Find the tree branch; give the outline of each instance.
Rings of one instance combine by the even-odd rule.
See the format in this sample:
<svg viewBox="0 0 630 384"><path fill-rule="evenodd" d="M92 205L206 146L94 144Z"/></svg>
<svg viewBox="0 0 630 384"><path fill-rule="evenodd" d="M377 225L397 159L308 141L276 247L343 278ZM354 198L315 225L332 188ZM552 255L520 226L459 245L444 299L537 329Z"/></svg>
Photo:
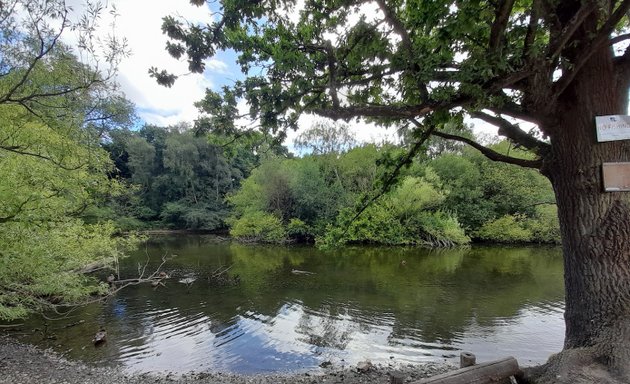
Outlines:
<svg viewBox="0 0 630 384"><path fill-rule="evenodd" d="M47 46L44 38L40 34L39 30L37 30L40 42L40 48L38 53L32 60L19 81L4 94L0 99L0 104L11 101L13 94L17 92L27 81L31 73L39 61L51 51L55 46L63 31L66 24L67 16L67 9L62 17L62 21L61 26L57 34L55 34Z"/></svg>
<svg viewBox="0 0 630 384"><path fill-rule="evenodd" d="M339 102L337 88L337 79L335 61L334 51L331 43L328 42L326 51L327 51L328 66L329 74L329 92L334 108L339 108Z"/></svg>
<svg viewBox="0 0 630 384"><path fill-rule="evenodd" d="M530 13L528 26L524 42L523 55L522 53L524 63L532 63L533 56L534 52L532 50L538 28L538 26L541 4L541 0L533 0L533 2Z"/></svg>
<svg viewBox="0 0 630 384"><path fill-rule="evenodd" d="M558 79L554 86L553 98L555 99L562 94L573 81L575 77L590 58L602 47L609 44L610 39L609 37L617 25L630 9L630 0L623 0L619 6L608 19L604 25L598 30L595 36L578 57L571 70L563 74L560 79Z"/></svg>
<svg viewBox="0 0 630 384"><path fill-rule="evenodd" d="M397 16L388 6L385 0L376 0L377 4L385 16L385 20L401 38L403 46L410 52L412 48L412 42L408 32L404 25Z"/></svg>
<svg viewBox="0 0 630 384"><path fill-rule="evenodd" d="M505 115L539 125L539 126L545 123L547 119L546 117L534 113L530 113L524 112L518 104L510 102L505 102L502 106L498 107L486 107L485 109L489 110L493 112L498 115Z"/></svg>
<svg viewBox="0 0 630 384"><path fill-rule="evenodd" d="M540 169L542 166L542 160L538 159L534 160L521 159L501 154L474 141L468 138L437 131L433 131L433 135L444 138L449 140L453 140L465 143L480 151L485 156L489 159L495 161L518 165L524 167L529 168Z"/></svg>
<svg viewBox="0 0 630 384"><path fill-rule="evenodd" d="M82 168L85 164L81 164L75 167L69 167L56 160L51 157L44 155L32 152L27 151L18 146L8 146L0 145L0 150L4 150L15 153L21 155L29 156L39 158L48 161L52 163L56 166L60 168L65 170L72 171Z"/></svg>
<svg viewBox="0 0 630 384"><path fill-rule="evenodd" d="M316 108L309 111L316 114L336 120L341 119L346 120L358 117L364 117L404 119L410 119L420 117L438 109L447 109L459 106L465 106L473 100L468 95L461 95L451 100L447 101L431 102L408 106L368 105L370 106L352 106L332 108Z"/></svg>
<svg viewBox="0 0 630 384"><path fill-rule="evenodd" d="M547 58L551 63L558 58L568 42L576 31L582 24L596 9L596 4L593 2L585 2L572 17L564 27L557 39L551 41L548 48Z"/></svg>
<svg viewBox="0 0 630 384"><path fill-rule="evenodd" d="M542 156L549 150L549 144L543 142L524 132L516 125L499 116L493 116L483 112L479 111L477 112L470 112L472 117L478 118L499 128L499 134L505 136L517 144L535 152L537 155Z"/></svg>
<svg viewBox="0 0 630 384"><path fill-rule="evenodd" d="M622 34L614 37L610 39L610 43L609 43L611 46L622 42L627 40L630 39L630 33L625 33L627 34ZM627 47L626 50L628 49Z"/></svg>
<svg viewBox="0 0 630 384"><path fill-rule="evenodd" d="M492 25L489 42L489 53L500 55L502 50L502 42L504 35L515 1L516 0L502 0L496 9L495 15L495 19Z"/></svg>
<svg viewBox="0 0 630 384"><path fill-rule="evenodd" d="M615 72L616 70L618 82L622 84L627 84L630 79L630 44L625 50L622 55L614 58ZM624 40L630 38L630 34L621 35L616 37L619 38L623 37ZM614 39L611 39L611 44L615 44Z"/></svg>

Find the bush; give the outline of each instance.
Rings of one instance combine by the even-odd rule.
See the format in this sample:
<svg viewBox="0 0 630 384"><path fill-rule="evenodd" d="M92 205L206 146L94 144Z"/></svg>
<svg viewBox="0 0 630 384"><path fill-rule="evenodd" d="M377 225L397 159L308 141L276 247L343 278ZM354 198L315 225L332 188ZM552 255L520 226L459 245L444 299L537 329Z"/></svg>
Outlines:
<svg viewBox="0 0 630 384"><path fill-rule="evenodd" d="M531 242L533 236L531 231L526 226L526 220L522 216L506 215L494 220L490 221L484 224L476 233L476 237L482 240L503 243Z"/></svg>
<svg viewBox="0 0 630 384"><path fill-rule="evenodd" d="M535 218L528 220L527 225L532 234L531 242L556 244L560 244L561 238L559 222L557 215L557 205L541 205L536 207Z"/></svg>
<svg viewBox="0 0 630 384"><path fill-rule="evenodd" d="M455 217L443 211L430 212L426 211L419 214L417 220L418 222L415 230L421 232L420 241L426 245L433 247L448 247L469 244L470 238L466 235L464 230L458 221Z"/></svg>
<svg viewBox="0 0 630 384"><path fill-rule="evenodd" d="M287 227L287 235L293 240L300 242L312 242L314 238L314 235L311 228L303 221L296 218L291 218Z"/></svg>
<svg viewBox="0 0 630 384"><path fill-rule="evenodd" d="M198 205L190 205L184 202L170 202L165 204L160 215L163 222L168 225L175 228L195 229L212 230L220 227L224 224L221 219L223 212L219 210L212 210L202 204Z"/></svg>
<svg viewBox="0 0 630 384"><path fill-rule="evenodd" d="M420 245L432 247L447 247L468 244L470 240L455 217L442 211L420 211L404 222L395 214L395 210L381 204L373 204L363 214L353 221L349 222L354 215L354 211L346 210L341 213L337 225L328 228L324 237L318 239L318 246L327 247L348 243L368 243L394 245Z"/></svg>
<svg viewBox="0 0 630 384"><path fill-rule="evenodd" d="M279 243L287 242L287 234L279 218L272 214L260 211L252 211L244 214L239 218L230 220L231 227L230 234L238 240L250 242Z"/></svg>

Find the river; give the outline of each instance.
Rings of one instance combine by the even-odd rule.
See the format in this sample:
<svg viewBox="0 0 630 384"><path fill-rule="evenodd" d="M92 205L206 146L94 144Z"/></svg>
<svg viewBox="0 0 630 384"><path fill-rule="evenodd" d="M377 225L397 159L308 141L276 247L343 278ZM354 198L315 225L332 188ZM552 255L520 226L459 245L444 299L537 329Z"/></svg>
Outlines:
<svg viewBox="0 0 630 384"><path fill-rule="evenodd" d="M564 334L562 260L560 248L554 247L512 247L476 246L461 249L429 250L413 248L352 247L327 252L300 246L248 246L218 241L213 236L158 236L121 264L121 278L133 278L146 265L146 271L153 271L166 256L164 269L172 277L156 288L146 284L128 287L103 303L95 303L75 310L69 316L56 320L29 319L19 332L26 341L53 348L69 357L97 364L116 365L129 372L170 372L204 371L241 373L298 372L319 369L319 364L330 361L338 369L367 359L375 363L416 363L432 361L457 361L460 351L471 351L482 361L508 356L515 356L521 365L539 364L561 349ZM107 330L107 342L96 349L90 340L101 326ZM228 267L229 283L207 279L214 271Z"/></svg>

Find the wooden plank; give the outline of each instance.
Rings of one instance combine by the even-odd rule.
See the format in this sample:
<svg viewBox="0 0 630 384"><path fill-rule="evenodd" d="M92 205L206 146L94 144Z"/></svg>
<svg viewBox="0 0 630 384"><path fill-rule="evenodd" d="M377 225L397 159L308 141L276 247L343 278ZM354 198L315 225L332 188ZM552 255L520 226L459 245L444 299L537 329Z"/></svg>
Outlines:
<svg viewBox="0 0 630 384"><path fill-rule="evenodd" d="M486 384L497 383L503 380L507 379L511 376L518 375L520 371L517 360L511 356L503 359L484 363L472 366L449 372L429 378L422 379L414 384Z"/></svg>
<svg viewBox="0 0 630 384"><path fill-rule="evenodd" d="M630 191L630 162L618 162L616 163L602 163L602 175L604 191L609 192Z"/></svg>

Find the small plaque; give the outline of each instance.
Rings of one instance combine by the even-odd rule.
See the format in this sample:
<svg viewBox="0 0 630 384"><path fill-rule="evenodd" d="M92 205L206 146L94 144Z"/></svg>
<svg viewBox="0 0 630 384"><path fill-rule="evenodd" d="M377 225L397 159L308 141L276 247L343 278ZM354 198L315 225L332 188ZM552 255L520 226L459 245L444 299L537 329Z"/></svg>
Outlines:
<svg viewBox="0 0 630 384"><path fill-rule="evenodd" d="M611 192L630 191L630 162L622 162L618 163L602 163L602 170L604 189L607 192Z"/></svg>
<svg viewBox="0 0 630 384"><path fill-rule="evenodd" d="M605 116L595 116L597 139L598 142L616 141L630 139L630 116L624 115L609 115Z"/></svg>

